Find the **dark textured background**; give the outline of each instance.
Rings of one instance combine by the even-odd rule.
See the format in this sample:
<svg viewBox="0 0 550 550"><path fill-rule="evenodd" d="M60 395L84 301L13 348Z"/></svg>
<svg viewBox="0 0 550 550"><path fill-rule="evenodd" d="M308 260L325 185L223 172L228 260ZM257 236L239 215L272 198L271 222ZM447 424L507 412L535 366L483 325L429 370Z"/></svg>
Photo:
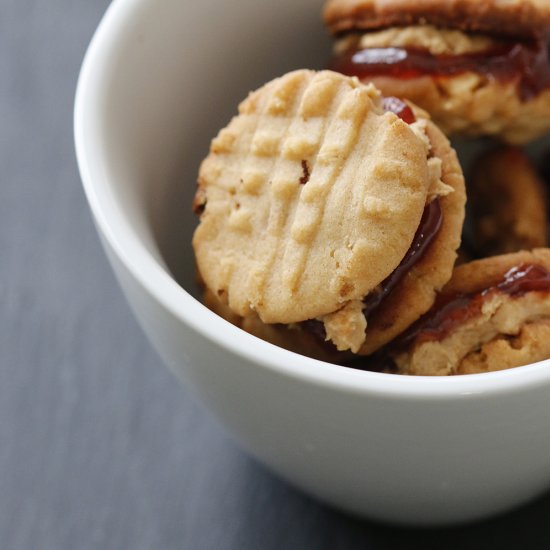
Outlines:
<svg viewBox="0 0 550 550"><path fill-rule="evenodd" d="M468 527L432 531L392 528L358 520L328 509L281 482L241 452L207 412L195 402L160 363L132 317L101 250L79 182L72 141L72 106L78 68L91 35L107 5L107 0L0 0L0 549L41 550L144 549L241 550L255 549L542 548L550 548L550 496L502 518Z"/></svg>

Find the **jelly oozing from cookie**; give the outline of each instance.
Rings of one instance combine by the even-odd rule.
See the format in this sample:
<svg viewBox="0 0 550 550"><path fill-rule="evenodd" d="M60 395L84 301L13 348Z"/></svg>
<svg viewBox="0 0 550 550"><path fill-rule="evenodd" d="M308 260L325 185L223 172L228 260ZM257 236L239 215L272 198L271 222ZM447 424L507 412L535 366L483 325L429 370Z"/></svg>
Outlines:
<svg viewBox="0 0 550 550"><path fill-rule="evenodd" d="M443 214L440 199L436 198L426 206L421 221L409 250L397 268L375 289L364 298L362 311L368 323L369 317L381 306L383 302L402 281L416 264L422 259L439 232L443 221ZM309 320L301 323L301 327L306 331L316 336L320 340L325 340L327 335L322 322L315 320ZM405 107L405 103L399 102Z"/></svg>
<svg viewBox="0 0 550 550"><path fill-rule="evenodd" d="M381 304L384 299L392 292L408 273L422 258L436 237L441 227L443 220L443 214L440 201L437 197L426 206L418 229L413 240L411 247L399 265L388 278L383 281L379 287L370 293L363 301L363 312L367 320L371 315Z"/></svg>
<svg viewBox="0 0 550 550"><path fill-rule="evenodd" d="M550 3L533 0L503 2L498 0L423 0L419 2L404 0L328 0L325 10L325 21L335 40L333 58L328 66L333 70L360 78L364 82L373 82L384 94L407 98L429 112L433 119L447 134L478 135L494 135L510 143L523 144L550 130L550 60L547 28L550 22Z"/></svg>
<svg viewBox="0 0 550 550"><path fill-rule="evenodd" d="M436 198L426 205L421 221L410 248L398 267L375 289L364 298L362 310L368 325L369 319L381 306L384 302L408 275L413 268L422 260L440 231L444 219L440 199ZM301 327L306 331L315 335L321 340L325 340L327 335L322 322L315 320L309 320L301 323Z"/></svg>
<svg viewBox="0 0 550 550"><path fill-rule="evenodd" d="M550 292L550 271L543 266L536 264L523 264L512 268L504 274L501 282L494 286L470 294L458 293L442 296L437 300L432 309L392 344L396 348L403 347L413 342L417 344L431 340L440 341L446 337L459 326L481 313L484 303L497 293L505 294L511 297L517 297L522 296L529 292Z"/></svg>
<svg viewBox="0 0 550 550"><path fill-rule="evenodd" d="M421 318L386 348L386 357L392 358L398 372L403 374L432 375L467 374L497 370L518 366L550 357L550 340L538 340L539 336L547 334L550 326L550 249L537 249L532 252L522 252L478 260L458 267L449 283L443 290L431 310Z"/></svg>
<svg viewBox="0 0 550 550"><path fill-rule="evenodd" d="M526 43L510 41L486 51L459 55L447 54L435 55L424 49L399 47L352 49L335 57L329 64L329 69L351 76L356 76L363 80L368 80L374 76L391 76L403 79L417 78L426 75L441 77L455 76L470 72L479 73L488 78L503 82L513 82L517 85L521 99L525 101L533 98L550 86L550 66L548 46L545 42L540 40Z"/></svg>
<svg viewBox="0 0 550 550"><path fill-rule="evenodd" d="M402 120L408 124L412 124L417 120L412 109L406 102L401 99L394 97L384 97L382 101L382 105L385 111L394 113Z"/></svg>

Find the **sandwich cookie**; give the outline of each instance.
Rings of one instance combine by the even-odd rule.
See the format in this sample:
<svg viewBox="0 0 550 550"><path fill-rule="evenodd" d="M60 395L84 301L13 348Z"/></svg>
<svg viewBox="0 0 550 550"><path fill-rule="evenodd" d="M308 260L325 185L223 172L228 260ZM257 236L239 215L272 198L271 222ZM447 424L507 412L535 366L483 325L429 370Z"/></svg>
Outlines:
<svg viewBox="0 0 550 550"><path fill-rule="evenodd" d="M525 143L550 130L550 69L548 35L547 30L550 24L550 3L540 0L450 0L443 2L439 0L328 0L324 10L324 20L335 37L334 56L329 68L350 75L355 75L365 82L373 82L385 94L408 98L429 112L434 120L446 134L492 135L514 144Z"/></svg>
<svg viewBox="0 0 550 550"><path fill-rule="evenodd" d="M300 325L301 330L320 334L339 351L368 354L407 328L432 305L436 293L450 278L463 223L465 199L463 177L455 155L447 140L420 109L394 98L384 98L374 86L361 84L358 80L329 71L318 72L301 70L274 80L248 96L240 105L239 112L212 142L210 153L201 165L194 207L201 220L192 238L198 269L209 292L240 318L254 318L268 325Z"/></svg>
<svg viewBox="0 0 550 550"><path fill-rule="evenodd" d="M417 375L446 375L479 373L500 370L523 365L550 358L550 250L545 248L477 260L457 267L451 280L442 292L431 310L388 347L388 354L392 359L398 373Z"/></svg>

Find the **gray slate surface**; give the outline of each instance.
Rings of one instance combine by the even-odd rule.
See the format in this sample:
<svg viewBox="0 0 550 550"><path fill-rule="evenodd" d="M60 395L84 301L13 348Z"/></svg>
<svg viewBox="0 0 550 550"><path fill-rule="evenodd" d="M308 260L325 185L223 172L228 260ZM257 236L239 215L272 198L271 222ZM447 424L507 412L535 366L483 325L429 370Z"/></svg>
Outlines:
<svg viewBox="0 0 550 550"><path fill-rule="evenodd" d="M174 549L211 550L283 549L514 548L547 548L550 544L549 526L550 496L504 517L469 527L430 531L392 528L360 521L328 509L281 482L241 452L207 412L195 402L160 363L132 317L102 254L81 189L72 145L72 104L78 69L90 36L108 4L107 0L0 0L0 550Z"/></svg>

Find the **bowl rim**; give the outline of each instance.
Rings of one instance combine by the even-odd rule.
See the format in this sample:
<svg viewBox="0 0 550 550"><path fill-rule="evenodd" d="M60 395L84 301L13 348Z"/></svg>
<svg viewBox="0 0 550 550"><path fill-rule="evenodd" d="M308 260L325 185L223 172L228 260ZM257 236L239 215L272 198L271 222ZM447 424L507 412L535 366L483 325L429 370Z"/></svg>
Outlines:
<svg viewBox="0 0 550 550"><path fill-rule="evenodd" d="M77 161L84 190L98 230L106 243L126 269L146 292L176 318L183 322L212 343L242 358L283 375L322 386L327 386L354 393L382 395L387 397L435 400L507 393L539 385L545 381L550 381L550 360L496 372L446 377L410 376L363 371L320 361L285 350L242 331L209 310L176 282L146 248L124 215L124 211L110 194L102 194L97 182L103 182L107 189L110 185L108 160L93 153L101 150L101 138L91 123L101 112L100 90L104 84L102 80L111 50L124 33L120 31L129 21L137 6L146 4L167 5L153 0L114 0L107 9L87 48L78 79L74 109L74 136Z"/></svg>

